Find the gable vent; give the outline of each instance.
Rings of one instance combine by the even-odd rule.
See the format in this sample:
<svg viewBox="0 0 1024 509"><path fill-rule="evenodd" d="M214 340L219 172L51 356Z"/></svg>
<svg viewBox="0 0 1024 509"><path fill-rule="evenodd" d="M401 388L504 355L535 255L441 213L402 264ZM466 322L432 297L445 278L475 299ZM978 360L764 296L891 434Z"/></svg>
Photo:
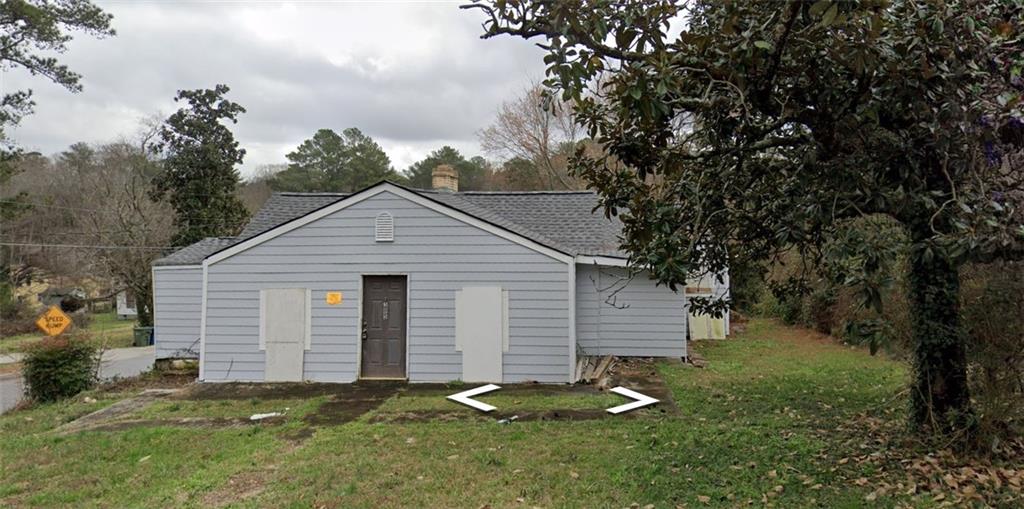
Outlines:
<svg viewBox="0 0 1024 509"><path fill-rule="evenodd" d="M375 223L375 240L378 242L392 242L394 239L394 225L393 216L387 212L382 212L376 216Z"/></svg>

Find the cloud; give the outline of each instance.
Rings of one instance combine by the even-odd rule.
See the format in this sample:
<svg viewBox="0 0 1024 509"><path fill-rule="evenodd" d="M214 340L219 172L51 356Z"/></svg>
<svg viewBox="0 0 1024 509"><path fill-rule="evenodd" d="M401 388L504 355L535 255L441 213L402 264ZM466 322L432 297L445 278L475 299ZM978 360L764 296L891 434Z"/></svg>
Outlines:
<svg viewBox="0 0 1024 509"><path fill-rule="evenodd" d="M378 141L400 169L447 143L472 156L479 152L475 132L489 124L501 101L517 93L543 74L542 52L530 42L508 38L481 40L480 14L458 9L458 3L280 3L168 3L142 2L103 5L113 15L118 36L98 41L79 34L60 59L83 76L84 92L75 95L38 77L15 71L5 73L2 86L7 90L33 88L38 107L12 135L22 146L51 154L77 141L100 143L133 133L140 119L158 112L164 115L176 109L172 99L178 89L209 87L222 82L233 88L229 97L248 109L233 130L248 153L245 166L247 172L262 164L284 162L284 155L319 129L357 127Z"/></svg>

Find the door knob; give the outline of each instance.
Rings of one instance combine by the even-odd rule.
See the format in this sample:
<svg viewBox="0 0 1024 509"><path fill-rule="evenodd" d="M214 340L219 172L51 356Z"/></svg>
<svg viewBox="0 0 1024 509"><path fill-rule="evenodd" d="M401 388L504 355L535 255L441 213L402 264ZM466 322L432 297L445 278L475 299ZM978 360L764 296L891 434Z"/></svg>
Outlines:
<svg viewBox="0 0 1024 509"><path fill-rule="evenodd" d="M364 342L367 338L367 322L364 320L362 324L361 337L361 338Z"/></svg>

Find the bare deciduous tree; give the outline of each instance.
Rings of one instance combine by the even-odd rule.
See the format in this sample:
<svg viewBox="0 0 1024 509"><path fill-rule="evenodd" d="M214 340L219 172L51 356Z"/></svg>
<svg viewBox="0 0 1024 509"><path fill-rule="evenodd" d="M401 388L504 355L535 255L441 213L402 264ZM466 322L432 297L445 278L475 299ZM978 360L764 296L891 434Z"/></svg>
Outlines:
<svg viewBox="0 0 1024 509"><path fill-rule="evenodd" d="M139 324L152 325L152 289L151 262L163 254L162 246L168 246L174 231L172 211L167 203L154 201L150 198L151 182L159 167L146 149L148 136L142 136L138 144L122 142L100 147L98 151L99 164L91 179L83 183L94 196L105 196L103 200L93 201L104 205L83 218L83 230L101 247L93 250L97 271L135 295Z"/></svg>
<svg viewBox="0 0 1024 509"><path fill-rule="evenodd" d="M492 125L478 132L478 137L484 151L492 157L503 159L518 159L530 161L538 174L539 181L549 189L581 189L583 184L569 174L569 159L578 145L584 141L584 134L574 120L571 106L550 96L538 85L534 85L525 90L523 94L502 104Z"/></svg>

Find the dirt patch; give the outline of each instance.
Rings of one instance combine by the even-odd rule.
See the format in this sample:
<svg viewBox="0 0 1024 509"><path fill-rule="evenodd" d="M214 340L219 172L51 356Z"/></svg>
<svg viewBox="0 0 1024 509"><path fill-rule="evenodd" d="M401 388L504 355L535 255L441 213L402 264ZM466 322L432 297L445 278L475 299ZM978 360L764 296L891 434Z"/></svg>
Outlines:
<svg viewBox="0 0 1024 509"><path fill-rule="evenodd" d="M264 491L269 474L273 473L274 467L261 470L241 472L230 477L225 484L203 496L201 507L226 507L249 499L257 496Z"/></svg>
<svg viewBox="0 0 1024 509"><path fill-rule="evenodd" d="M121 379L107 383L101 385L98 390L103 393L133 392L148 389L169 389L182 388L194 383L197 380L195 375L190 374L155 372L150 372L139 376Z"/></svg>
<svg viewBox="0 0 1024 509"><path fill-rule="evenodd" d="M620 386L630 389L660 400L656 408L666 413L676 413L678 409L674 402L671 391L659 374L656 365L658 361L648 358L619 358L609 371L610 375L607 382L601 385L602 390L613 387Z"/></svg>
<svg viewBox="0 0 1024 509"><path fill-rule="evenodd" d="M346 390L334 394L332 399L322 404L318 410L304 419L306 423L313 426L340 425L357 419L364 414L377 408L387 400L399 392L407 389L407 385L394 383L368 383L364 382L345 386Z"/></svg>
<svg viewBox="0 0 1024 509"><path fill-rule="evenodd" d="M580 394L585 395L599 394L603 389L595 385L579 384L574 385L530 383L519 383L517 384L500 384L501 390L491 394L528 397L533 396L554 396ZM468 390L483 384L410 384L402 386L398 389L397 393L404 395L421 397L426 396L435 396L443 398L459 392Z"/></svg>
<svg viewBox="0 0 1024 509"><path fill-rule="evenodd" d="M502 412L501 410L486 414L473 411L433 410L393 412L373 415L368 421L372 423L402 423L470 421L498 421L515 417L515 421L578 421L611 418L625 418L648 417L665 414L678 414L678 408L675 404L670 390L658 373L655 360L638 358L619 358L600 385L575 384L570 385L518 384L503 384L500 393L504 395L535 396L553 396L569 394L583 394L596 395L608 391L610 387L622 386L661 400L656 406L616 416L607 413L605 408L531 410ZM434 395L444 397L467 387L460 387L433 385L410 385L398 392L419 396ZM629 402L628 398L623 398L622 404Z"/></svg>
<svg viewBox="0 0 1024 509"><path fill-rule="evenodd" d="M602 419L612 417L603 409L575 409L573 410L553 410L535 411L480 413L471 413L455 411L439 410L410 411L397 413L379 414L375 415L368 420L372 423L402 423L488 421L496 422L508 420L510 422L550 421L578 421ZM633 418L632 414L620 417Z"/></svg>
<svg viewBox="0 0 1024 509"><path fill-rule="evenodd" d="M162 426L171 427L233 427L282 424L286 418L280 416L254 421L244 417L232 418L213 418L191 417L160 419L130 419L106 421L76 428L73 432L90 431L119 431L143 427L158 427Z"/></svg>
<svg viewBox="0 0 1024 509"><path fill-rule="evenodd" d="M311 383L299 382L297 383L210 383L196 384L177 397L178 399L197 400L232 400L259 399L263 400L308 398L324 396L333 396L337 398L349 398L362 399L382 397L388 397L405 385L397 382L360 382L353 384L323 383Z"/></svg>

